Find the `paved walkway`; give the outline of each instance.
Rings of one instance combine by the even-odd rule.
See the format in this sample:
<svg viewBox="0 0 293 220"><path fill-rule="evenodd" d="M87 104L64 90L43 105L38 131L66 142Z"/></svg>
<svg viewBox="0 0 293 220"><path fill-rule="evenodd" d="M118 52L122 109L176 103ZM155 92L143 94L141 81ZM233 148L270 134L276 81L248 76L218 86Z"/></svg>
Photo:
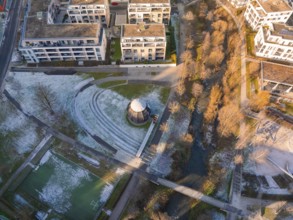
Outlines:
<svg viewBox="0 0 293 220"><path fill-rule="evenodd" d="M119 219L125 207L132 195L136 190L136 189L138 186L138 184L137 184L139 180L138 176L135 174L133 174L126 188L120 198L112 212L110 217L109 220L115 220Z"/></svg>

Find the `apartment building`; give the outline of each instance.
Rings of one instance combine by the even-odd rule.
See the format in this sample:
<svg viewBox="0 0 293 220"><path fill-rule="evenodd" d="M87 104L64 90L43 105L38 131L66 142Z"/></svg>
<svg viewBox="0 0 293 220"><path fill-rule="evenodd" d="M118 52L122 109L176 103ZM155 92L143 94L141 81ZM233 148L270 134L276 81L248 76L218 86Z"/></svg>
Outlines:
<svg viewBox="0 0 293 220"><path fill-rule="evenodd" d="M52 24L47 21L49 21L48 17L55 19L51 16L55 14L55 12L50 12L50 7L55 0L49 1L51 0L31 0L31 4L29 6L28 11L25 17L21 38L19 45L19 50L28 63L37 63L47 61L66 61L75 60L79 61L88 60L105 60L106 46L107 42L105 32L100 23L90 24L81 24L77 23L73 24L69 23L63 24ZM55 11L55 5L53 8Z"/></svg>
<svg viewBox="0 0 293 220"><path fill-rule="evenodd" d="M293 27L287 26L284 24L275 23L271 23L266 26L262 26L259 30L254 40L255 45L256 55L262 57L290 62L293 62Z"/></svg>
<svg viewBox="0 0 293 220"><path fill-rule="evenodd" d="M71 0L68 6L67 11L71 23L93 23L100 22L105 26L109 26L110 18L110 11L109 7L108 0Z"/></svg>
<svg viewBox="0 0 293 220"><path fill-rule="evenodd" d="M235 8L239 8L244 7L247 5L248 1L249 0L228 0Z"/></svg>
<svg viewBox="0 0 293 220"><path fill-rule="evenodd" d="M280 0L251 0L248 5L244 15L246 20L253 30L257 30L263 25L265 25L272 22L273 23L286 23L291 15L292 15L293 11L289 4L288 5L288 1Z"/></svg>
<svg viewBox="0 0 293 220"><path fill-rule="evenodd" d="M140 23L138 24L127 24L122 26L121 35L121 41L122 61L136 61L134 62L147 60L151 61L160 60L165 60L166 47L166 43L165 26L164 24L150 24Z"/></svg>
<svg viewBox="0 0 293 220"><path fill-rule="evenodd" d="M167 25L169 24L170 20L170 15L171 9L170 0L147 0L149 1L141 0L129 0L128 9L128 16L129 22L130 24L134 24L142 22L149 23L163 23Z"/></svg>

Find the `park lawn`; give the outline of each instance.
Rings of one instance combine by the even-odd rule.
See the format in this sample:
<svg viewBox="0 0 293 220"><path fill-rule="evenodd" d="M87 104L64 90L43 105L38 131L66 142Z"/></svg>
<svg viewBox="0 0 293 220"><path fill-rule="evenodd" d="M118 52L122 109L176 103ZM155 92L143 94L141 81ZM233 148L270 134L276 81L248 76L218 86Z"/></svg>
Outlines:
<svg viewBox="0 0 293 220"><path fill-rule="evenodd" d="M113 45L114 47L114 51L113 58L115 61L120 60L122 55L121 53L120 38L115 38L114 40L115 44Z"/></svg>
<svg viewBox="0 0 293 220"><path fill-rule="evenodd" d="M128 85L123 85L111 88L111 90L112 90L127 98L131 100L132 99L137 98L151 92L157 88L161 89L160 90L160 100L162 103L166 103L169 96L170 90L170 88L166 87L157 86L148 84L126 84Z"/></svg>
<svg viewBox="0 0 293 220"><path fill-rule="evenodd" d="M103 193L103 189L108 186L103 180L68 160L58 155L48 152L50 153L45 155L46 161L40 163L39 168L31 173L30 174L19 187L18 191L23 192L27 194L42 203L43 203L51 208L57 213L64 215L67 219L93 219L96 214L101 208L103 204L100 200Z"/></svg>
<svg viewBox="0 0 293 220"><path fill-rule="evenodd" d="M76 73L79 75L82 75L85 79L90 77L92 77L96 80L97 80L109 77L123 76L124 75L123 72L114 72L110 73L106 72L89 72L85 73L81 72Z"/></svg>
<svg viewBox="0 0 293 220"><path fill-rule="evenodd" d="M118 85L117 86L121 84L124 84L128 81L124 80L116 80L118 81L113 81L105 82L99 85L98 86L98 87L103 88L108 88L114 86Z"/></svg>

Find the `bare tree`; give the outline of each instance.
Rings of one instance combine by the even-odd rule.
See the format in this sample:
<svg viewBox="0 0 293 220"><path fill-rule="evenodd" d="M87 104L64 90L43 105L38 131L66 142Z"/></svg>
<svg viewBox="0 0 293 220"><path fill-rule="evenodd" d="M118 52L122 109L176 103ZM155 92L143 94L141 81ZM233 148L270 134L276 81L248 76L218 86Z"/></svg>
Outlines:
<svg viewBox="0 0 293 220"><path fill-rule="evenodd" d="M164 133L168 132L169 130L169 125L165 122L166 123L162 123L160 126L160 131Z"/></svg>
<svg viewBox="0 0 293 220"><path fill-rule="evenodd" d="M188 106L187 105L188 111L189 109L192 113L195 109L196 99L195 98L191 98L189 101Z"/></svg>
<svg viewBox="0 0 293 220"><path fill-rule="evenodd" d="M263 108L269 104L270 100L270 93L267 91L261 91L257 94L252 96L252 97L249 102L249 105L251 109L255 111L259 111L263 109Z"/></svg>
<svg viewBox="0 0 293 220"><path fill-rule="evenodd" d="M186 39L185 46L187 49L192 49L194 46L194 39L190 37L189 37Z"/></svg>
<svg viewBox="0 0 293 220"><path fill-rule="evenodd" d="M239 154L235 156L234 159L234 163L237 164L243 164L243 156Z"/></svg>
<svg viewBox="0 0 293 220"><path fill-rule="evenodd" d="M192 54L190 50L186 50L188 51L184 51L181 55L180 57L183 63L185 64L189 64L192 60Z"/></svg>
<svg viewBox="0 0 293 220"><path fill-rule="evenodd" d="M174 102L170 102L168 108L169 106L169 110L172 114L177 113L180 109L180 104L176 101L172 101Z"/></svg>
<svg viewBox="0 0 293 220"><path fill-rule="evenodd" d="M206 111L204 115L205 120L209 123L213 122L215 120L218 113L218 107L221 102L222 92L219 86L220 85L216 85L212 87L210 97L209 103Z"/></svg>
<svg viewBox="0 0 293 220"><path fill-rule="evenodd" d="M219 31L214 31L212 34L211 39L212 37L212 44L214 47L223 45L225 38L225 34L223 32Z"/></svg>
<svg viewBox="0 0 293 220"><path fill-rule="evenodd" d="M193 142L193 138L191 134L188 133L181 136L182 141L188 143L192 143Z"/></svg>
<svg viewBox="0 0 293 220"><path fill-rule="evenodd" d="M209 32L208 31L205 35L202 45L203 54L206 55L208 54L210 50L211 45L210 41L211 43L211 37Z"/></svg>
<svg viewBox="0 0 293 220"><path fill-rule="evenodd" d="M181 96L185 93L186 89L184 83L184 81L180 81L177 86L176 89L176 93L180 96Z"/></svg>
<svg viewBox="0 0 293 220"><path fill-rule="evenodd" d="M197 98L202 94L203 90L203 85L199 83L193 83L192 87L192 91L191 92L194 97Z"/></svg>
<svg viewBox="0 0 293 220"><path fill-rule="evenodd" d="M231 103L225 106L220 109L218 118L219 120L219 125L218 130L221 135L222 136L227 137L231 135L235 135L236 137L239 128L240 122L243 118L242 112L241 114L238 104Z"/></svg>
<svg viewBox="0 0 293 220"><path fill-rule="evenodd" d="M186 12L186 13L183 17L183 18L188 21L192 21L196 18L195 17L192 11L190 11Z"/></svg>
<svg viewBox="0 0 293 220"><path fill-rule="evenodd" d="M212 27L216 30L222 32L226 32L227 30L228 25L226 21L222 20L218 20L214 22L213 21Z"/></svg>
<svg viewBox="0 0 293 220"><path fill-rule="evenodd" d="M215 67L219 66L222 62L225 56L224 51L223 53L222 47L214 47L212 51L209 56L206 60L206 65L210 67Z"/></svg>
<svg viewBox="0 0 293 220"><path fill-rule="evenodd" d="M57 108L57 104L56 95L51 90L49 86L47 86L39 84L36 88L35 91L35 100L40 107L44 110L46 110L50 112L50 114L55 114L56 108Z"/></svg>

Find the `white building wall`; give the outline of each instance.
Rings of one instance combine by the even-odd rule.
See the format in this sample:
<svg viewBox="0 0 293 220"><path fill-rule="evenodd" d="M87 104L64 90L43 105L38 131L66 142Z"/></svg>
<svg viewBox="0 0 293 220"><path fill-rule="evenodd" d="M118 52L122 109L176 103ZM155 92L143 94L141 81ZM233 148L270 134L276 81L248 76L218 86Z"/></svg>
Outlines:
<svg viewBox="0 0 293 220"><path fill-rule="evenodd" d="M250 1L252 2L249 2L248 6L244 14L244 16L247 22L252 28L252 29L256 31L257 30L262 26L267 24L271 22L274 23L286 23L289 18L292 14L293 10L289 11L275 12L267 12L262 8L260 4L256 3L252 3L255 1Z"/></svg>
<svg viewBox="0 0 293 220"><path fill-rule="evenodd" d="M279 36L273 36L270 31L264 31L264 27L261 27L258 32L254 39L256 54L258 56L272 59L285 61L289 62L293 62L293 40L285 39Z"/></svg>
<svg viewBox="0 0 293 220"><path fill-rule="evenodd" d="M136 3L132 3L128 5L128 15L129 23L133 24L142 22L149 23L163 23L167 25L168 25L170 21L170 17L171 9L170 3L158 3L154 4L142 3L140 4Z"/></svg>
<svg viewBox="0 0 293 220"><path fill-rule="evenodd" d="M107 25L105 26L109 26L110 18L110 13L109 6L107 1L105 1L105 4L101 5L102 4L82 5L69 5L67 11L69 18L72 23L87 23L102 22L100 23Z"/></svg>
<svg viewBox="0 0 293 220"><path fill-rule="evenodd" d="M237 8L245 7L247 5L248 1L249 0L228 0L231 4Z"/></svg>
<svg viewBox="0 0 293 220"><path fill-rule="evenodd" d="M32 39L34 40L24 39L22 42L22 44L19 50L22 54L28 63L36 63L49 61L53 61L88 60L95 60L100 61L105 60L106 49L107 45L107 41L105 31L103 31L102 40L100 43L98 38L89 38L59 39ZM80 42L83 41L84 43L79 45L74 42ZM43 41L44 42L51 42L51 44L44 45ZM61 45L56 43L57 42L65 42ZM92 43L87 43L88 40Z"/></svg>
<svg viewBox="0 0 293 220"><path fill-rule="evenodd" d="M158 60L163 60L165 59L166 49L166 38L162 37L161 38L147 37L132 37L134 38L128 37L122 37L121 40L122 60L125 61L132 61L137 62L135 61L153 60L151 61Z"/></svg>

